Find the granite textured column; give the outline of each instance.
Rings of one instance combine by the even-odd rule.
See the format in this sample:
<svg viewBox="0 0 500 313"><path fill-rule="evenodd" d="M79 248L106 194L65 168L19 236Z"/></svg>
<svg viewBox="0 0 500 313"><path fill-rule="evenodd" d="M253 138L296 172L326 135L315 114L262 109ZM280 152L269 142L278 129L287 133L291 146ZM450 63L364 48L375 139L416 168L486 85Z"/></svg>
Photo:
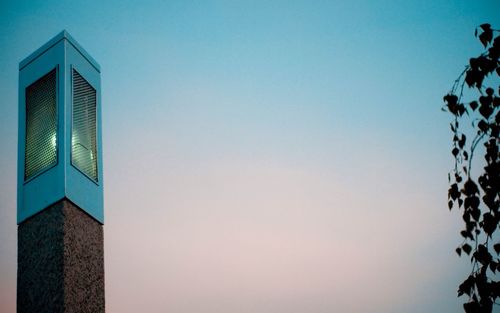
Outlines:
<svg viewBox="0 0 500 313"><path fill-rule="evenodd" d="M67 199L63 199L38 213L19 224L18 229L18 276L17 299L17 313L40 313L79 312L100 313L105 311L104 282L103 225L93 218Z"/></svg>

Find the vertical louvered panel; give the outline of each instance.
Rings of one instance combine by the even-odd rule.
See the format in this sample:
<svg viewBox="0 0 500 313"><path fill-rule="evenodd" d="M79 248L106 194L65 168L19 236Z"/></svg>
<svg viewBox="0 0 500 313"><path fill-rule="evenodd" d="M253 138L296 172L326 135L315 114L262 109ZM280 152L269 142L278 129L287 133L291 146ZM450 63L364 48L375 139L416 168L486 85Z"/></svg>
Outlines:
<svg viewBox="0 0 500 313"><path fill-rule="evenodd" d="M56 68L26 88L26 125L25 158L25 180L29 179L55 164L57 162L56 135Z"/></svg>
<svg viewBox="0 0 500 313"><path fill-rule="evenodd" d="M72 72L73 84L72 131L72 164L89 177L96 181L98 180L97 173L97 165L96 118L96 91L74 68Z"/></svg>

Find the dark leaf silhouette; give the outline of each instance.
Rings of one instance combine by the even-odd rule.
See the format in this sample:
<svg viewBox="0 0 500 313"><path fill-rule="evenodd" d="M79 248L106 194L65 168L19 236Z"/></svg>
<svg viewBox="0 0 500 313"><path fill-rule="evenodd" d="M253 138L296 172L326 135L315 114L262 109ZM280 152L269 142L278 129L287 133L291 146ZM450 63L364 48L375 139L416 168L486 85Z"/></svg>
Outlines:
<svg viewBox="0 0 500 313"><path fill-rule="evenodd" d="M500 244L496 244L493 246L496 253L499 254L500 254Z"/></svg>
<svg viewBox="0 0 500 313"><path fill-rule="evenodd" d="M495 219L491 213L488 212L483 215L483 227L486 234L491 237L496 228L497 224Z"/></svg>
<svg viewBox="0 0 500 313"><path fill-rule="evenodd" d="M480 26L483 31L490 30L491 28L491 24L487 23L485 23L481 25Z"/></svg>
<svg viewBox="0 0 500 313"><path fill-rule="evenodd" d="M474 252L473 256L477 261L483 265L488 265L492 258L491 254L489 253L487 248L483 245L481 245L483 244L479 245L476 251Z"/></svg>
<svg viewBox="0 0 500 313"><path fill-rule="evenodd" d="M462 249L468 256L472 250L472 247L468 244L467 243L462 246Z"/></svg>
<svg viewBox="0 0 500 313"><path fill-rule="evenodd" d="M493 33L491 29L489 29L485 31L480 35L479 34L479 38L482 44L486 47L491 41L493 37Z"/></svg>
<svg viewBox="0 0 500 313"><path fill-rule="evenodd" d="M459 296L463 294L467 294L467 295L471 296L471 292L474 287L474 277L471 275L460 285L458 290Z"/></svg>
<svg viewBox="0 0 500 313"><path fill-rule="evenodd" d="M469 102L471 103L469 104L473 111L477 109L478 105L477 101L471 101L473 102Z"/></svg>

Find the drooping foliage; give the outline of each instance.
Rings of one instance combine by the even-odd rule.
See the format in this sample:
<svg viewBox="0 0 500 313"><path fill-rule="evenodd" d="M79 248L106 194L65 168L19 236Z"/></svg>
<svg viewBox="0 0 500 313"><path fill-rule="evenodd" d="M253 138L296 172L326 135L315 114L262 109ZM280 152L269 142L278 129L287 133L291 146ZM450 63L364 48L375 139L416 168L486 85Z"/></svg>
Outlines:
<svg viewBox="0 0 500 313"><path fill-rule="evenodd" d="M498 83L500 79L500 40L499 31L492 28L490 24L484 24L476 29L475 35L484 47L484 52L477 57L469 59L469 63L454 83L450 92L444 96L443 110L454 116L450 125L453 135L451 152L455 160L455 165L449 176L448 206L450 210L456 208L461 212L465 228L460 233L463 241L456 249L458 256L467 255L471 261L471 271L458 288L458 296L468 297L464 306L465 312L492 312L494 306L500 302L500 238L498 230L500 225L500 149L500 87Z"/></svg>

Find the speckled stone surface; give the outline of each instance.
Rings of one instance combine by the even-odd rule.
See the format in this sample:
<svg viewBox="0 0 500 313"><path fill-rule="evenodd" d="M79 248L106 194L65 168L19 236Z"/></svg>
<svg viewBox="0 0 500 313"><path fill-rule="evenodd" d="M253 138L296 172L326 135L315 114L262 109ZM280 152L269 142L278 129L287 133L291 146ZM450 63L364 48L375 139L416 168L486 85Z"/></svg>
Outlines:
<svg viewBox="0 0 500 313"><path fill-rule="evenodd" d="M62 200L25 221L18 226L18 275L17 298L17 312L21 313L44 312L88 312L96 313L105 312L104 285L103 226L68 200Z"/></svg>

